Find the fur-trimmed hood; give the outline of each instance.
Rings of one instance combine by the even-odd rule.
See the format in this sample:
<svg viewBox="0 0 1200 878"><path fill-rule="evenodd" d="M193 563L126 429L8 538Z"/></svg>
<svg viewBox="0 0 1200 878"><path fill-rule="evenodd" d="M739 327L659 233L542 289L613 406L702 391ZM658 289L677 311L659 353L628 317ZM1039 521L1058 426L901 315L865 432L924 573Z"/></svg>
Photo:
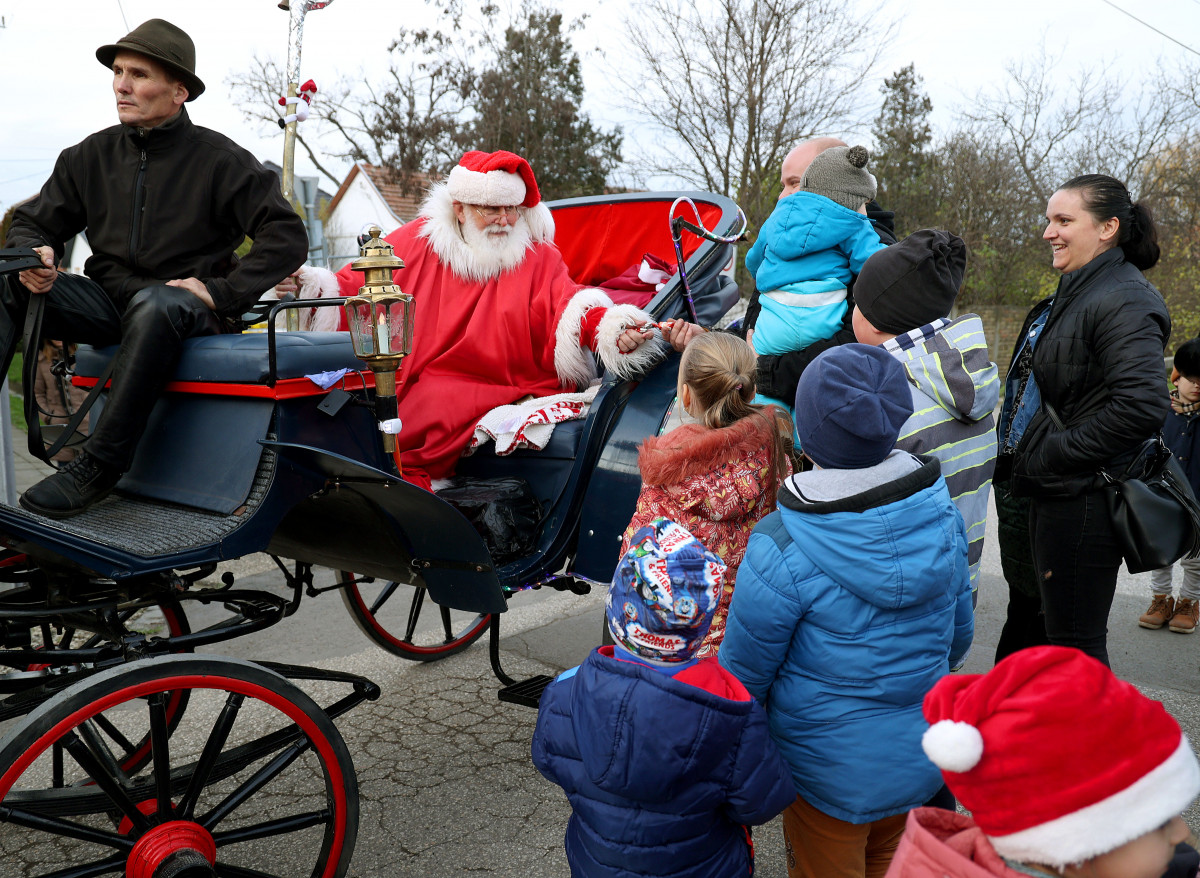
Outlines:
<svg viewBox="0 0 1200 878"><path fill-rule="evenodd" d="M508 257L490 254L469 246L463 236L453 208L453 201L445 182L435 183L422 205L418 215L425 220L419 235L427 239L440 260L462 279L472 281L486 281L499 275L519 264L529 250L541 243L552 243L554 236L554 221L550 210L541 202L531 208L520 208L524 228L529 237L529 244L525 251Z"/></svg>

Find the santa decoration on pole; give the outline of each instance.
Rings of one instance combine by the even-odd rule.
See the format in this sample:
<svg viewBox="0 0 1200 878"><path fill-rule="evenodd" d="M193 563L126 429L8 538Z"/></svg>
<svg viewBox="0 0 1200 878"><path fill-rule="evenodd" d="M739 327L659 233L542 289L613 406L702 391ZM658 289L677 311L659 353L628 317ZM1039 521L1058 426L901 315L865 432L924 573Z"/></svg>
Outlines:
<svg viewBox="0 0 1200 878"><path fill-rule="evenodd" d="M614 304L605 291L575 284L554 242L554 220L542 199L530 163L512 152L467 152L444 180L433 185L416 218L385 238L406 266L394 272L394 282L415 299L412 353L404 360L397 383L397 399L404 430L397 439L406 478L420 484L451 475L480 418L493 408L530 396L546 396L588 386L599 374L597 358L605 371L623 378L636 378L661 358L666 346L650 332L637 329L651 320L647 313L631 304ZM317 267L300 271L302 297L357 294L359 279L346 267L335 276Z"/></svg>

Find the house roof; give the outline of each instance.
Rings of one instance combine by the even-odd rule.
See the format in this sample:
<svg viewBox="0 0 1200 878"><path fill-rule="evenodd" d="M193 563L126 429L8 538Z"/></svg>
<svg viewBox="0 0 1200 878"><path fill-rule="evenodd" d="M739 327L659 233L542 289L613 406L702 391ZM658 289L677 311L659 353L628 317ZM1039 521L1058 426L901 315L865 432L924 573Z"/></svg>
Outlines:
<svg viewBox="0 0 1200 878"><path fill-rule="evenodd" d="M328 211L332 213L356 177L361 173L369 183L379 194L398 221L405 222L415 218L430 185L440 178L426 173L418 173L413 176L415 185L410 193L405 194L400 184L391 180L389 169L359 161L352 168L329 204Z"/></svg>

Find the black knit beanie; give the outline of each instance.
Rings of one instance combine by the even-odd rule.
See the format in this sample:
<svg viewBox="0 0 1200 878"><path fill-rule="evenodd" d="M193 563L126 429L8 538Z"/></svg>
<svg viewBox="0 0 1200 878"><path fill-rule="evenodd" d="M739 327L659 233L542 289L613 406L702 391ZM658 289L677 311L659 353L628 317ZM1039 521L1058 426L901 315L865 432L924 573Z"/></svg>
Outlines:
<svg viewBox="0 0 1200 878"><path fill-rule="evenodd" d="M944 230L924 229L915 232L897 243L875 253L866 261L853 287L854 302L865 319L880 332L900 334L948 316L962 284L966 261L966 246L961 238Z"/></svg>

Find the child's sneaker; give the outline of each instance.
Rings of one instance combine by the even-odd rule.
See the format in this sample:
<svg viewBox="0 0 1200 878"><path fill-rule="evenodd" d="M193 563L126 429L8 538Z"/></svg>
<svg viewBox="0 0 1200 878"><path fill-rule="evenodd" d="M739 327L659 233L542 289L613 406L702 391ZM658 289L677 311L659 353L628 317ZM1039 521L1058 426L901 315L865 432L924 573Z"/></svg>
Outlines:
<svg viewBox="0 0 1200 878"><path fill-rule="evenodd" d="M1160 629L1172 619L1175 612L1174 598L1169 594L1154 594L1149 609L1139 618L1138 623L1141 627L1149 629Z"/></svg>
<svg viewBox="0 0 1200 878"><path fill-rule="evenodd" d="M1169 630L1178 633L1189 634L1195 632L1200 614L1200 601L1181 598L1176 602L1174 613L1170 619Z"/></svg>

